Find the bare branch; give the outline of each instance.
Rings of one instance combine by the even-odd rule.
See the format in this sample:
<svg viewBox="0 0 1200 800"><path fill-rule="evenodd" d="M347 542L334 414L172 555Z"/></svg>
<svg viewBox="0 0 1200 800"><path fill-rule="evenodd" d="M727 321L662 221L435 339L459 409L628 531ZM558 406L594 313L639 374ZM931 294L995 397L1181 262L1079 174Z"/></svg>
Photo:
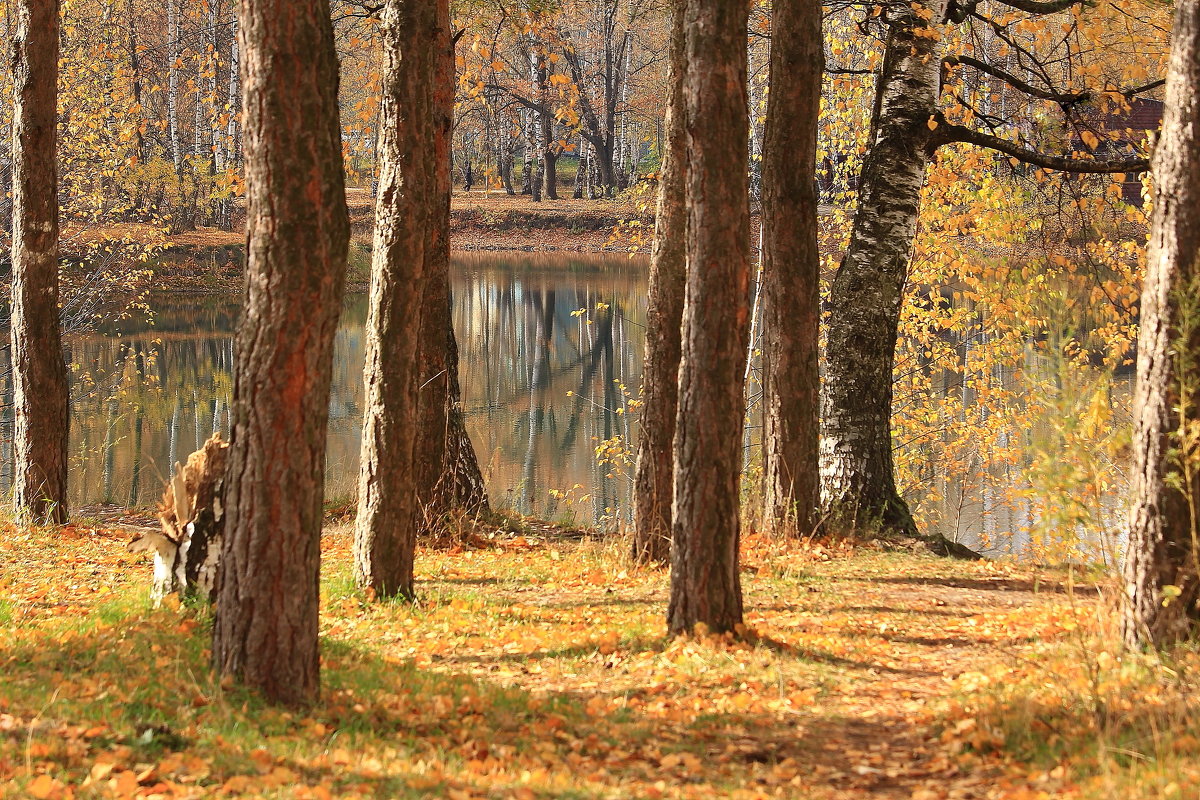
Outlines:
<svg viewBox="0 0 1200 800"><path fill-rule="evenodd" d="M944 62L947 66L963 65L971 67L1001 80L1018 90L1031 96L1067 105L1073 104L1091 98L1091 93L1087 91L1079 92L1061 92L1049 89L1045 89L1035 86L1005 70L969 56L961 55L946 58Z"/></svg>
<svg viewBox="0 0 1200 800"><path fill-rule="evenodd" d="M1084 4L1087 0L998 0L1002 4L1029 13L1037 15L1043 15L1056 13L1064 11L1076 5Z"/></svg>
<svg viewBox="0 0 1200 800"><path fill-rule="evenodd" d="M956 142L967 143L997 151L1028 164L1050 170L1073 173L1104 174L1146 171L1149 167L1149 160L1144 157L1102 160L1049 154L1033 150L1011 141L962 126L941 123L933 140L935 145Z"/></svg>

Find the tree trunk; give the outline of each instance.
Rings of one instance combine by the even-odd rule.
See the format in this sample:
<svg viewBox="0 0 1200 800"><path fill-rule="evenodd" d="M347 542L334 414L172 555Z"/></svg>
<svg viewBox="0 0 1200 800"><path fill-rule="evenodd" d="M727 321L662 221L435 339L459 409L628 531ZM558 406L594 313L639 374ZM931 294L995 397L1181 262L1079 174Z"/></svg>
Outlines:
<svg viewBox="0 0 1200 800"><path fill-rule="evenodd" d="M442 500L446 507L460 509L472 513L491 510L483 475L476 451L467 433L461 403L461 388L459 380L459 350L451 327L449 338L451 348L448 361L450 368L448 372L450 383L447 406L447 439L441 479L435 498Z"/></svg>
<svg viewBox="0 0 1200 800"><path fill-rule="evenodd" d="M534 58L534 76L536 81L539 110L538 124L539 128L540 162L539 174L542 178L542 192L548 200L557 200L557 175L556 166L557 154L553 132L554 119L550 109L549 81L547 62L544 52L530 51L535 53ZM535 190L534 200L540 200Z"/></svg>
<svg viewBox="0 0 1200 800"><path fill-rule="evenodd" d="M13 42L14 105L13 137L13 204L11 338L14 420L13 508L17 517L38 524L67 522L67 473L69 428L68 387L59 320L58 255L59 251L58 180L56 156L59 31L59 0L19 0L17 7L17 27Z"/></svg>
<svg viewBox="0 0 1200 800"><path fill-rule="evenodd" d="M144 120L144 110L142 106L142 93L140 59L137 45L136 18L134 9L133 0L127 0L126 6L127 26L127 37L132 98L135 105L139 108L138 115ZM140 124L135 129L135 144L137 156L140 164L144 166L148 158L144 136Z"/></svg>
<svg viewBox="0 0 1200 800"><path fill-rule="evenodd" d="M1134 478L1129 540L1124 567L1128 601L1123 614L1123 637L1129 646L1163 646L1195 636L1200 629L1200 452L1194 431L1200 399L1200 89L1200 1L1180 0L1176 5L1161 135L1153 156L1155 199L1145 281L1142 293L1135 401Z"/></svg>
<svg viewBox="0 0 1200 800"><path fill-rule="evenodd" d="M349 237L337 100L338 71L328 0L289 0L285 25L279 24L280 5L262 0L241 0L238 7L245 105L245 158L248 234L244 311L238 334L227 486L226 520L214 626L213 658L217 669L261 690L270 700L294 705L313 701L318 695L318 613L319 553L332 347L341 305Z"/></svg>
<svg viewBox="0 0 1200 800"><path fill-rule="evenodd" d="M426 280L421 316L418 415L414 460L416 495L420 504L420 522L429 530L453 507L474 511L488 506L481 471L465 430L460 401L458 350L451 317L450 268L450 146L453 129L454 75L454 55L451 41L448 0L439 0L437 50L433 86L434 151L430 159L433 169L430 199L431 217L425 253Z"/></svg>
<svg viewBox="0 0 1200 800"><path fill-rule="evenodd" d="M239 48L235 13L231 35L228 83L227 89L229 116L222 145L224 152L224 170L237 171L239 147L238 122L240 111ZM234 200L231 193L222 199L218 226L223 230L231 231L233 227L233 216Z"/></svg>
<svg viewBox="0 0 1200 800"><path fill-rule="evenodd" d="M182 191L183 156L178 111L178 63L180 56L180 39L179 0L166 0L168 77L167 108L170 152L174 168L180 188L180 204L183 204Z"/></svg>
<svg viewBox="0 0 1200 800"><path fill-rule="evenodd" d="M229 99L229 117L226 130L226 145L228 149L225 162L230 169L236 168L239 161L239 144L238 125L241 109L240 72L240 53L239 38L237 32L237 20L235 15L233 22L232 39L230 53L228 93Z"/></svg>
<svg viewBox="0 0 1200 800"><path fill-rule="evenodd" d="M535 113L531 110L524 110L524 154L521 194L526 195L534 195L534 182L533 178L537 136L535 124L536 118Z"/></svg>
<svg viewBox="0 0 1200 800"><path fill-rule="evenodd" d="M811 532L819 499L818 441L819 437L819 253L817 243L817 197L814 189L818 116L823 65L820 3L815 0L775 0L772 13L771 86L768 101L763 160L763 240L764 418L764 520L768 530L785 530L802 534Z"/></svg>
<svg viewBox="0 0 1200 800"><path fill-rule="evenodd" d="M896 6L889 11L892 35L883 62L888 65L877 90L881 99L878 125L861 173L858 204L848 247L831 288L821 446L822 504L831 522L859 528L875 528L907 535L918 534L907 505L898 492L894 480L891 431L892 377L901 302L919 210L920 193L930 155L930 120L936 109L940 72L938 40L923 17L911 8ZM943 18L944 0L934 0L925 6L937 20Z"/></svg>
<svg viewBox="0 0 1200 800"><path fill-rule="evenodd" d="M702 624L715 634L732 630L742 622L742 598L738 569L741 436L745 407L743 381L749 325L748 299L750 250L749 203L745 163L748 141L746 72L747 0L687 0L687 71L684 88L688 150L688 275L682 327L682 351L675 447L673 548L668 628L672 634L690 634Z"/></svg>
<svg viewBox="0 0 1200 800"><path fill-rule="evenodd" d="M579 140L577 168L574 183L572 197L574 199L582 199L584 195L586 179L586 161L584 157L585 142L584 138L580 135Z"/></svg>
<svg viewBox="0 0 1200 800"><path fill-rule="evenodd" d="M651 261L639 439L635 476L635 529L632 556L639 563L664 562L670 558L674 460L673 444L678 403L678 378L681 346L680 335L686 282L687 230L687 133L683 89L686 72L685 0L674 0L671 9L668 85L670 89L664 123L666 147L660 172L654 240Z"/></svg>
<svg viewBox="0 0 1200 800"><path fill-rule="evenodd" d="M366 412L360 460L359 502L355 541L355 572L358 585L372 588L378 596L413 596L413 558L420 511L415 485L414 447L418 437L419 335L422 325L422 299L429 281L427 249L432 228L435 156L434 81L442 24L435 4L408 0L388 0L383 11L384 89L379 145L380 187L376 210L365 376Z"/></svg>
<svg viewBox="0 0 1200 800"><path fill-rule="evenodd" d="M222 132L218 120L220 107L218 70L219 60L219 41L217 33L220 14L220 0L208 0L207 11L207 29L205 33L210 63L209 68L206 104L208 130L207 155L209 179L208 183L210 196L216 188L216 176L219 170L218 163L222 150ZM220 200L213 199L208 202L208 225L218 226L222 217Z"/></svg>

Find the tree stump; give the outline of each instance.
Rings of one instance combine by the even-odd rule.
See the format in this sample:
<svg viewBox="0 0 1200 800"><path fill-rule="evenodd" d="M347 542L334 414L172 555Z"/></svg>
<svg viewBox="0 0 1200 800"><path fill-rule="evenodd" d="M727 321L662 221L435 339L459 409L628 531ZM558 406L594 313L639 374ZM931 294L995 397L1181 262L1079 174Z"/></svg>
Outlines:
<svg viewBox="0 0 1200 800"><path fill-rule="evenodd" d="M229 445L215 433L200 449L189 456L186 465L176 463L174 474L159 504L157 516L162 532L151 530L141 533L128 545L130 551L154 551L154 572L152 596L156 606L170 591L209 600L213 591L220 556L224 517L223 496L225 464Z"/></svg>

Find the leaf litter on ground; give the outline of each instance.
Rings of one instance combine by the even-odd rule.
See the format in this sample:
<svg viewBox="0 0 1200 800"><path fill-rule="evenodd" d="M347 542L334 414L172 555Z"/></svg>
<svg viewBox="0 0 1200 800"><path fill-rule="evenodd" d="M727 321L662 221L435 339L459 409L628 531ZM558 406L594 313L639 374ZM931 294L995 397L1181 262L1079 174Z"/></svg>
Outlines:
<svg viewBox="0 0 1200 800"><path fill-rule="evenodd" d="M1155 658L1114 650L1105 582L1082 581L1067 571L1001 562L965 563L836 542L783 543L751 533L742 547L747 620L739 636L665 639L666 574L626 563L621 544L541 527L477 534L419 552L417 603L375 602L352 587L350 526L341 523L323 535L322 698L303 712L276 709L210 672L208 610L175 599L151 609L146 557L127 553L121 531L100 527L0 530L0 796L24 798L382 797L517 798L981 798L1190 797L1200 783L1200 734L1193 677L1200 660L1192 650Z"/></svg>

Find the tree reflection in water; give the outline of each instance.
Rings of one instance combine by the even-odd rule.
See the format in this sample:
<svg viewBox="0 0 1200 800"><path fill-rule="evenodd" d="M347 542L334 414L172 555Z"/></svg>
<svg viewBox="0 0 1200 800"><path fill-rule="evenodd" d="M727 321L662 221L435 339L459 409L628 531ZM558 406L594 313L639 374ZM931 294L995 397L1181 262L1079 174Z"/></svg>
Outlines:
<svg viewBox="0 0 1200 800"><path fill-rule="evenodd" d="M454 324L460 342L463 407L493 501L531 514L591 525L626 515L629 477L597 462L595 448L619 435L626 444L633 433L619 386L639 387L646 298L645 261L624 256L580 257L538 255L520 259L509 256L464 256L456 258L453 279ZM198 448L213 431L228 432L234 336L239 296L163 296L152 300L153 318L117 322L70 341L73 371L71 503L151 504L157 497L173 463ZM362 406L362 374L366 297L349 295L336 338L325 495L334 502L351 499L356 487ZM7 486L11 447L5 436L1 484ZM570 504L550 494L566 491Z"/></svg>

